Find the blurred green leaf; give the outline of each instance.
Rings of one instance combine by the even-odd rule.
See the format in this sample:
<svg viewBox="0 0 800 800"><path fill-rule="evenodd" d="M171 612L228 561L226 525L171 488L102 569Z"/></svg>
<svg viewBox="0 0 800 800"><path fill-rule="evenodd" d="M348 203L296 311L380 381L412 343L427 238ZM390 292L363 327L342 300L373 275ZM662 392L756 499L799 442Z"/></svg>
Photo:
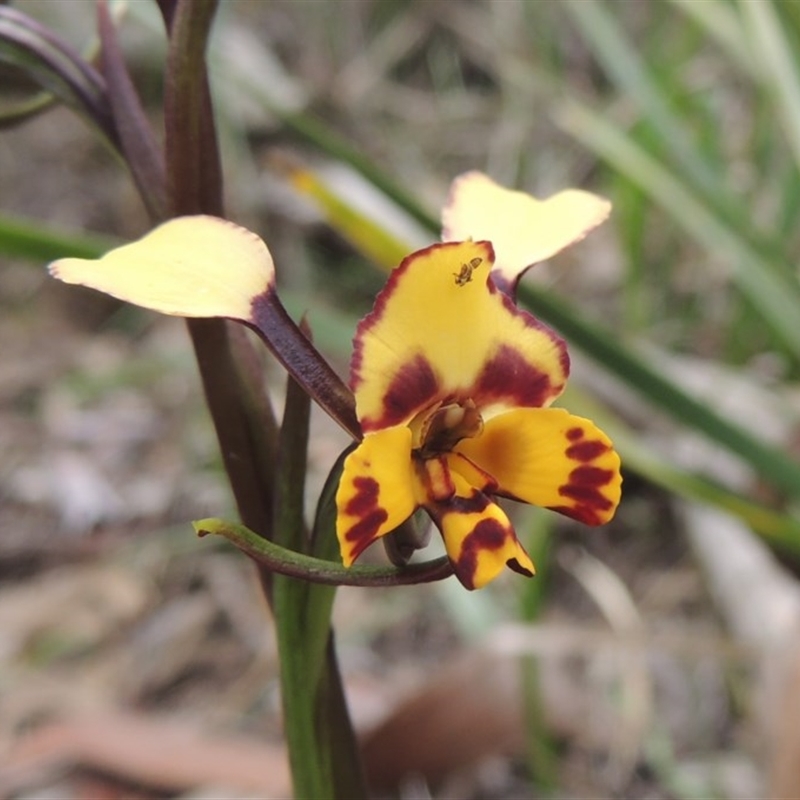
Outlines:
<svg viewBox="0 0 800 800"><path fill-rule="evenodd" d="M0 215L0 255L26 259L34 262L45 263L58 258L74 257L79 258L97 258L120 244L118 240L97 234L60 230L39 221Z"/></svg>
<svg viewBox="0 0 800 800"><path fill-rule="evenodd" d="M726 0L671 0L672 4L697 23L708 37L716 42L728 58L728 63L732 64L750 77L757 76L757 68L751 54L748 40L742 28L736 6Z"/></svg>
<svg viewBox="0 0 800 800"><path fill-rule="evenodd" d="M740 11L744 30L752 42L752 49L765 89L772 97L779 116L783 123L784 132L791 147L797 167L800 168L800 65L785 34L784 23L779 16L777 7L769 0L741 2L737 6Z"/></svg>
<svg viewBox="0 0 800 800"><path fill-rule="evenodd" d="M575 100L567 100L559 108L556 116L558 124L567 132L640 187L693 238L717 257L724 257L733 281L760 312L764 322L790 350L796 360L800 360L800 327L797 323L797 311L800 307L800 286L797 280L759 252L733 227L678 177L639 146L636 141L602 115Z"/></svg>
<svg viewBox="0 0 800 800"><path fill-rule="evenodd" d="M624 34L619 15L612 13L606 5L598 0L568 0L562 6L568 10L599 61L612 78L624 96L635 101L639 106L643 115L684 170L709 191L718 187L718 177L696 148L691 136L688 121L673 111L668 97L664 95L647 64L644 56Z"/></svg>

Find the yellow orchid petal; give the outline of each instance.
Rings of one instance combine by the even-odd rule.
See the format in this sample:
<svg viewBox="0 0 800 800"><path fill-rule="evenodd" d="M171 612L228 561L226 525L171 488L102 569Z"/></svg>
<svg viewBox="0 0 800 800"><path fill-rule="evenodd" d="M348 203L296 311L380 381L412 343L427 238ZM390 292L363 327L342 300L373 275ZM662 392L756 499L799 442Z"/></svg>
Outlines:
<svg viewBox="0 0 800 800"><path fill-rule="evenodd" d="M450 194L442 212L442 240L447 241L471 239L492 241L496 256L495 271L503 277L498 283L514 286L518 278L528 267L551 257L569 245L583 238L609 216L611 205L608 200L585 191L572 189L560 192L545 200L539 200L523 192L506 189L481 172L471 171L456 178L451 185Z"/></svg>
<svg viewBox="0 0 800 800"><path fill-rule="evenodd" d="M427 509L442 533L447 553L453 565L456 576L467 589L481 588L498 576L506 566L526 576L532 576L536 571L529 556L517 539L510 521L502 509L486 495L469 485L467 481L455 472L450 474L456 489L456 494L446 501L426 504Z"/></svg>
<svg viewBox="0 0 800 800"><path fill-rule="evenodd" d="M424 505L429 502L443 502L452 498L456 491L447 458L442 457L425 459L415 459L415 481L414 485L418 505Z"/></svg>
<svg viewBox="0 0 800 800"><path fill-rule="evenodd" d="M601 525L612 518L621 497L620 459L607 436L590 421L570 414L562 409L517 409L499 415L488 421L479 437L462 440L454 449L494 478L498 485L497 493L554 510L590 525Z"/></svg>
<svg viewBox="0 0 800 800"><path fill-rule="evenodd" d="M456 472L469 483L469 485L483 492L490 494L495 494L498 489L498 484L494 477L462 454L457 452L450 452L443 455L451 472Z"/></svg>
<svg viewBox="0 0 800 800"><path fill-rule="evenodd" d="M49 268L53 276L67 283L91 287L125 301L166 314L189 317L225 317L247 321L251 319L253 302L267 293L274 286L274 264L265 243L255 234L229 221L216 217L200 215L175 218L164 223L137 241L115 249L96 260L65 258L52 263Z"/></svg>
<svg viewBox="0 0 800 800"><path fill-rule="evenodd" d="M355 393L358 417L365 432L409 423L417 413L440 401L472 399L485 418L499 408L548 406L562 391L568 374L568 358L563 340L528 313L517 308L488 278L494 255L488 241L436 244L408 256L393 273L376 300L374 308L358 325L351 368L351 384Z"/></svg>
<svg viewBox="0 0 800 800"><path fill-rule="evenodd" d="M350 566L369 545L401 524L413 513L417 506L414 495L411 453L411 432L407 427L401 426L366 435L362 442L345 460L343 472L337 492L337 533L344 566Z"/></svg>

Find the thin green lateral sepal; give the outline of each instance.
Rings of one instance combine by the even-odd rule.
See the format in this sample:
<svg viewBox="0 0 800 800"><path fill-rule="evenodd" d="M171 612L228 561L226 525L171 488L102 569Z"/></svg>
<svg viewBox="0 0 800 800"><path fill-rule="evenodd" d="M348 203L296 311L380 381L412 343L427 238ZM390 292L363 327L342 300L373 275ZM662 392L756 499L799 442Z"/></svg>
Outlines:
<svg viewBox="0 0 800 800"><path fill-rule="evenodd" d="M199 536L214 535L222 536L259 563L280 574L303 579L315 583L334 585L381 587L433 582L449 577L452 573L452 567L446 556L425 562L399 567L390 566L378 567L355 565L348 568L333 562L294 552L262 538L245 526L216 518L208 518L191 523Z"/></svg>

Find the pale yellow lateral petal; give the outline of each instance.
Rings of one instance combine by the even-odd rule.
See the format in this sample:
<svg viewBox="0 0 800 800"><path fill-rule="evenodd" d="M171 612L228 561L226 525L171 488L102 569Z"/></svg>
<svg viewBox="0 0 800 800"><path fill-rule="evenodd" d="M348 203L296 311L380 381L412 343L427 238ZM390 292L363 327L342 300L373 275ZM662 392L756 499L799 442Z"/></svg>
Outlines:
<svg viewBox="0 0 800 800"><path fill-rule="evenodd" d="M372 543L404 522L416 509L411 451L411 432L405 425L367 435L355 450L345 459L344 468L336 496L337 510L337 531L343 563L347 567Z"/></svg>
<svg viewBox="0 0 800 800"><path fill-rule="evenodd" d="M512 286L525 269L554 255L569 245L581 239L608 217L612 205L606 199L582 190L568 189L541 201L524 192L506 189L481 172L471 171L453 180L448 200L442 211L443 241L474 240L488 240L492 242L496 258L494 271L501 274L505 283Z"/></svg>
<svg viewBox="0 0 800 800"><path fill-rule="evenodd" d="M265 243L254 233L229 221L216 217L202 215L176 218L164 223L137 241L115 249L96 260L69 258L58 260L49 266L50 273L59 280L92 288L128 302L166 314L189 317L225 317L249 321L254 299L264 294L274 286L274 264Z"/></svg>

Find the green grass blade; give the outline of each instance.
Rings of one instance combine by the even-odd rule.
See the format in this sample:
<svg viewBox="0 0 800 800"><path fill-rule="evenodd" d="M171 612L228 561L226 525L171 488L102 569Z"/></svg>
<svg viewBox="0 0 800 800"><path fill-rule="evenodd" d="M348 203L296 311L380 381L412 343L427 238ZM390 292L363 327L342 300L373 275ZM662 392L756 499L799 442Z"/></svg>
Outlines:
<svg viewBox="0 0 800 800"><path fill-rule="evenodd" d="M100 235L73 232L50 227L38 222L2 215L0 219L0 255L44 263L61 257L96 258L120 244L118 240Z"/></svg>
<svg viewBox="0 0 800 800"><path fill-rule="evenodd" d="M731 270L732 280L760 313L777 338L787 346L796 358L800 359L800 326L797 321L800 307L800 284L766 258L737 230L711 208L683 182L642 148L631 138L601 115L575 100L567 100L558 110L557 121L563 129L638 185L657 203L697 242L717 257L723 256Z"/></svg>
<svg viewBox="0 0 800 800"><path fill-rule="evenodd" d="M750 34L753 44L753 51L758 63L765 88L773 98L796 163L800 168L800 67L787 39L776 9L770 0L751 1L738 3L746 32Z"/></svg>
<svg viewBox="0 0 800 800"><path fill-rule="evenodd" d="M714 40L728 58L728 62L735 65L749 77L757 77L758 71L750 49L750 44L743 30L739 17L733 5L725 0L671 0L672 4L699 26L710 39Z"/></svg>
<svg viewBox="0 0 800 800"><path fill-rule="evenodd" d="M569 12L601 65L624 95L635 100L646 118L660 137L665 146L685 172L690 175L707 191L713 191L718 185L718 178L698 151L689 134L685 120L671 110L669 101L664 95L643 58L625 35L615 16L598 0L568 0L562 5Z"/></svg>

